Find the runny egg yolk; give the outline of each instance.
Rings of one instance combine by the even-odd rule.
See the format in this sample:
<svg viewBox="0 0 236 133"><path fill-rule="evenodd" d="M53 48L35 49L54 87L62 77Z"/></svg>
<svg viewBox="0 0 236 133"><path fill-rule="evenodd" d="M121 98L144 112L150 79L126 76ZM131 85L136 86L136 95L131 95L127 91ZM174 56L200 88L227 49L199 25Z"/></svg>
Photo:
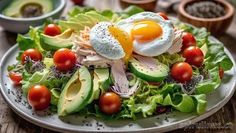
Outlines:
<svg viewBox="0 0 236 133"><path fill-rule="evenodd" d="M162 30L161 26L157 23L153 21L139 21L141 22L136 22L131 30L131 34L132 38L138 41L139 42L146 42L154 40L156 38L160 37L162 34Z"/></svg>
<svg viewBox="0 0 236 133"><path fill-rule="evenodd" d="M133 44L132 40L130 36L127 32L121 30L117 27L113 26L110 26L109 29L109 31L115 39L119 42L123 49L125 53L125 58L124 56L125 61L129 61L128 60L132 54L133 50Z"/></svg>

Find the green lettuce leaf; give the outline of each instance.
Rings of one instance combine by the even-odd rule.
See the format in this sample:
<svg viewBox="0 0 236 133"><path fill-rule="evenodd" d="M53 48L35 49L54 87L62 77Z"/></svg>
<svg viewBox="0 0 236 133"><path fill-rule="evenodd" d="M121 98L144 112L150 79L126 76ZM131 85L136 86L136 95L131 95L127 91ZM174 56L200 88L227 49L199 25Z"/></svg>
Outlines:
<svg viewBox="0 0 236 133"><path fill-rule="evenodd" d="M218 66L222 67L224 71L230 70L233 66L233 63L226 53L224 52L224 48L222 44L218 43L209 43L208 45L208 49L207 53L205 57L206 61L205 59L205 64L207 69L214 68L212 67Z"/></svg>
<svg viewBox="0 0 236 133"><path fill-rule="evenodd" d="M27 73L28 72L24 72L23 75L22 87L23 93L26 97L28 93L28 91L30 88L31 87L34 85L38 84L42 84L47 80L47 76L49 72L47 69L43 69L45 70L41 72L36 72L33 74L32 75Z"/></svg>
<svg viewBox="0 0 236 133"><path fill-rule="evenodd" d="M206 97L206 95L205 94L202 94L198 95L193 95L192 97L194 101L196 109L197 114L203 114L205 112L207 104Z"/></svg>
<svg viewBox="0 0 236 133"><path fill-rule="evenodd" d="M175 109L181 111L179 112L189 113L194 111L195 107L194 102L191 96L187 95L188 94L175 95L171 98L170 94L169 94L164 98L163 105L170 105L174 107Z"/></svg>
<svg viewBox="0 0 236 133"><path fill-rule="evenodd" d="M171 54L165 53L163 54L162 54L156 57L158 60L159 61L164 64L170 67L172 65L177 62L181 62L185 60L181 55L176 53L177 54Z"/></svg>

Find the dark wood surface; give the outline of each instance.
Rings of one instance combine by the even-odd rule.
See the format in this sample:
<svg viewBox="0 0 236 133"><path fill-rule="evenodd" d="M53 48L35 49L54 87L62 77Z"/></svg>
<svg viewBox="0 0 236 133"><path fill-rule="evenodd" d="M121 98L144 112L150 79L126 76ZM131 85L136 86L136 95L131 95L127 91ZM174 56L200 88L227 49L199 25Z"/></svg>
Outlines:
<svg viewBox="0 0 236 133"><path fill-rule="evenodd" d="M219 133L224 132L235 133L236 125L236 93L227 104L221 109L216 113L208 118L198 123L185 128L172 131L174 133L178 132L180 133L184 132L203 133L210 132L215 133L215 132ZM53 131L48 130L35 125L28 122L16 114L9 108L7 104L0 95L0 132L3 133L47 133L53 133ZM226 47L227 47L236 60L236 14L234 20L228 30L225 34L220 34L217 38L224 43ZM7 32L2 28L0 26L0 59L7 50L15 44L16 40L16 34ZM95 3L96 0L88 0L89 5L97 7L99 9L109 8L117 10L120 10L119 6L117 3L118 0L103 0L98 2L100 3ZM65 12L73 5L69 1Z"/></svg>

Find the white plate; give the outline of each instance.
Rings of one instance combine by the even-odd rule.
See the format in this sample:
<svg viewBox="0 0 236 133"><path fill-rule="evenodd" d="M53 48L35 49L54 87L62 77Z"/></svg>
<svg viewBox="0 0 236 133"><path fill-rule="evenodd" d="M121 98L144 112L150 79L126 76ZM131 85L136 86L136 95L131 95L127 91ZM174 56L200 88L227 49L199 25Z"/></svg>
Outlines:
<svg viewBox="0 0 236 133"><path fill-rule="evenodd" d="M74 115L69 116L62 121L58 118L57 114L47 114L47 112L33 112L29 107L24 96L20 101L19 96L22 95L19 88L13 86L8 76L7 66L12 64L16 62L15 58L18 53L18 47L15 45L5 54L1 62L0 80L1 84L1 92L3 97L12 109L19 115L23 118L39 126L50 129L55 131L64 132L136 132L142 132L146 131L153 132L165 132L184 127L204 119L218 111L221 108L227 103L234 93L235 89L236 75L235 63L233 58L227 49L225 51L229 56L234 63L234 67L229 71L225 75L222 85L211 94L207 96L208 105L207 110L204 114L200 115L196 115L195 113L188 114L186 113L174 112L167 114L160 115L147 118L139 119L135 121L131 120L123 120L105 121L97 119L93 117L86 117L82 116ZM211 36L211 40L217 41L218 40L212 37Z"/></svg>

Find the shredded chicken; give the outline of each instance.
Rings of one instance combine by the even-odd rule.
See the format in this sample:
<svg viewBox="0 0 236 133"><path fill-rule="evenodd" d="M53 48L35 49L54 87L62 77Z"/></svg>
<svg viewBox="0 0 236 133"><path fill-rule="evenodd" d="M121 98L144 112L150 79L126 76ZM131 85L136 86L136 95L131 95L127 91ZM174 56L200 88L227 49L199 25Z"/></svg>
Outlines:
<svg viewBox="0 0 236 133"><path fill-rule="evenodd" d="M125 70L125 66L123 61L121 60L120 60L113 62L111 65L111 71L113 78L115 82L114 84L115 86L111 88L114 92L120 95L121 97L126 98L127 98L134 94L138 89L140 84L139 85L139 81L136 81L135 85L131 87L129 87L129 82L126 76Z"/></svg>
<svg viewBox="0 0 236 133"><path fill-rule="evenodd" d="M109 64L112 64L113 61L105 58L99 55L89 55L85 57L81 62L81 64L85 65L86 66L95 66L97 68L101 68L108 67Z"/></svg>
<svg viewBox="0 0 236 133"><path fill-rule="evenodd" d="M177 53L181 51L182 43L182 38L183 30L175 29L174 36L173 44L172 45L167 51L169 54L173 54Z"/></svg>
<svg viewBox="0 0 236 133"><path fill-rule="evenodd" d="M76 43L79 45L80 45L81 48L85 48L89 49L92 48L91 44L89 42L89 34L91 29L90 28L86 26L84 29L85 30L80 31L80 36L77 37L77 39Z"/></svg>

